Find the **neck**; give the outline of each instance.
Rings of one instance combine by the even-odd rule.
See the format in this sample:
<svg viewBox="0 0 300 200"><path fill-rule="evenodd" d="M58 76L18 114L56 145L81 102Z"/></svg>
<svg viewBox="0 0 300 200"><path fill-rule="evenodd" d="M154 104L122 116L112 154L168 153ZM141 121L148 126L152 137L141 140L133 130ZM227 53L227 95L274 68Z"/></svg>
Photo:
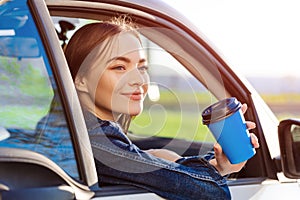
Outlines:
<svg viewBox="0 0 300 200"><path fill-rule="evenodd" d="M98 118L105 120L112 121L118 123L122 128L125 134L126 133L127 133L131 120L131 116L129 115L118 113L114 113L111 111L106 111L102 109L101 110L97 107L96 107L94 102L93 102L88 94L80 92L78 92L78 97L79 97L82 108L88 111Z"/></svg>
<svg viewBox="0 0 300 200"><path fill-rule="evenodd" d="M92 100L88 94L82 92L78 92L78 97L79 97L82 108L90 112L97 117L103 120L114 121L116 121L116 118L112 112L107 110L100 109L96 106L95 105L94 101Z"/></svg>

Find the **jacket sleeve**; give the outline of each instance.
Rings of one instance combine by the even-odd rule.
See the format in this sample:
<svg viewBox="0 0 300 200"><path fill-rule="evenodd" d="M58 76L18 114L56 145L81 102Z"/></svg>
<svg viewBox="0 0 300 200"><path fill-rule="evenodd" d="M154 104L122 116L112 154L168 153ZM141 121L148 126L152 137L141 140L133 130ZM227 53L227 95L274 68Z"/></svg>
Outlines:
<svg viewBox="0 0 300 200"><path fill-rule="evenodd" d="M155 193L166 199L224 199L230 199L230 193L226 181L207 160L199 156L186 157L175 162L171 162L163 159L158 158L141 150L131 142L119 128L114 126L108 125L106 128L102 127L101 132L99 129L89 130L91 143L96 164L100 184L125 184L139 187Z"/></svg>

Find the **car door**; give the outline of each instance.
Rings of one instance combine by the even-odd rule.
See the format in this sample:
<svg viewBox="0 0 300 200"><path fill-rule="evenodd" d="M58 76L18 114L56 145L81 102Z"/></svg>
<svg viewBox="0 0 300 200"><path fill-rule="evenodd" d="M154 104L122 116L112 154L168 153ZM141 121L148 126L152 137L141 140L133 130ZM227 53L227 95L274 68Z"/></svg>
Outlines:
<svg viewBox="0 0 300 200"><path fill-rule="evenodd" d="M124 14L128 15L140 26L139 30L143 37L144 46L146 47L149 61L151 81L149 96L145 103L144 112L134 120L130 128L132 140L142 149L164 147L178 152L183 155L199 154L203 155L210 150L215 141L208 130L201 124L201 113L203 109L215 101L231 96L236 96L242 103L247 103L249 108L246 114L246 119L256 122L257 127L253 132L258 136L261 146L254 157L247 164L242 171L229 176L229 185L261 184L267 178L276 179L277 170L274 165L266 139L264 135L265 127L261 122L261 118L270 127L276 130L277 123L268 112L268 108L245 81L239 78L202 37L200 32L181 15L164 4L150 1L143 3L136 1L121 1L117 2L97 1L85 2L75 1L67 1L62 4L60 1L46 1L52 18L57 24L58 29L60 20L70 21L76 28L68 32L70 38L73 31L86 23L110 19L114 16Z"/></svg>
<svg viewBox="0 0 300 200"><path fill-rule="evenodd" d="M0 69L1 73L0 80L1 84L0 97L1 101L0 122L0 199L65 199L82 198L87 199L92 197L94 193L90 191L89 186L98 183L88 138L83 120L80 116L80 108L79 103L76 99L76 94L67 66L47 9L43 1L6 1L0 3ZM80 141L76 139L74 132L81 132ZM64 83L61 82L61 77L64 77ZM74 111L73 115L70 110Z"/></svg>

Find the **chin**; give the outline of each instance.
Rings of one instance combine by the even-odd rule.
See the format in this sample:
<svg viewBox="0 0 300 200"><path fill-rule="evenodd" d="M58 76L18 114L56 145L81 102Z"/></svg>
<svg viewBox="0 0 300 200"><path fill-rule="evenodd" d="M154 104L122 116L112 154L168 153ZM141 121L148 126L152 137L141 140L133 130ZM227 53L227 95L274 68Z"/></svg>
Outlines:
<svg viewBox="0 0 300 200"><path fill-rule="evenodd" d="M130 102L126 105L128 106L124 106L124 104L120 107L119 105L118 110L115 106L115 112L127 114L131 116L136 116L140 114L143 110L143 102Z"/></svg>
<svg viewBox="0 0 300 200"><path fill-rule="evenodd" d="M132 107L127 111L129 111L129 115L133 116L137 116L138 115L142 112L143 108L144 107L138 106L134 106L136 107Z"/></svg>
<svg viewBox="0 0 300 200"><path fill-rule="evenodd" d="M139 115L142 111L141 109L139 110L130 111L129 114L131 116L135 116Z"/></svg>

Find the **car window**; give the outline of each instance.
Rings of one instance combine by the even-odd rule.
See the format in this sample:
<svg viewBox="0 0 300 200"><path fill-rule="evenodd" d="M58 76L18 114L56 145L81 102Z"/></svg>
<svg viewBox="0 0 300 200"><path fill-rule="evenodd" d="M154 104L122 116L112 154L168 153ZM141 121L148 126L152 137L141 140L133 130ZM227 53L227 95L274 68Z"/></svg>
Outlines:
<svg viewBox="0 0 300 200"><path fill-rule="evenodd" d="M209 143L211 148L215 141L214 137L202 123L201 112L208 106L218 100L213 93L212 93L190 72L173 55L182 56L180 52L180 46L172 50L165 48L166 42L165 38L160 36L163 31L165 36L172 30L157 31L158 35L155 38L156 30L154 31L150 28L143 28L139 31L142 35L142 42L147 54L150 79L151 83L149 87L148 95L144 103L144 111L132 121L129 130L129 135L133 140L138 139L145 139L153 137L176 139L205 143ZM98 20L78 18L72 18L60 16L52 16L52 18L58 33L67 36L61 40L62 47L80 27L88 23L92 23ZM207 148L204 148L200 153L203 154L207 153ZM63 26L73 27L68 30ZM209 82L209 77L206 77L206 81ZM169 40L171 45L172 41L175 45L174 41Z"/></svg>
<svg viewBox="0 0 300 200"><path fill-rule="evenodd" d="M37 152L51 159L69 174L75 178L79 177L75 159L73 147L57 86L54 78L53 73L33 19L25 1L18 1L19 8L12 11L9 2L0 7L0 22L6 21L7 23L0 23L0 120L0 147L18 148L25 149Z"/></svg>

